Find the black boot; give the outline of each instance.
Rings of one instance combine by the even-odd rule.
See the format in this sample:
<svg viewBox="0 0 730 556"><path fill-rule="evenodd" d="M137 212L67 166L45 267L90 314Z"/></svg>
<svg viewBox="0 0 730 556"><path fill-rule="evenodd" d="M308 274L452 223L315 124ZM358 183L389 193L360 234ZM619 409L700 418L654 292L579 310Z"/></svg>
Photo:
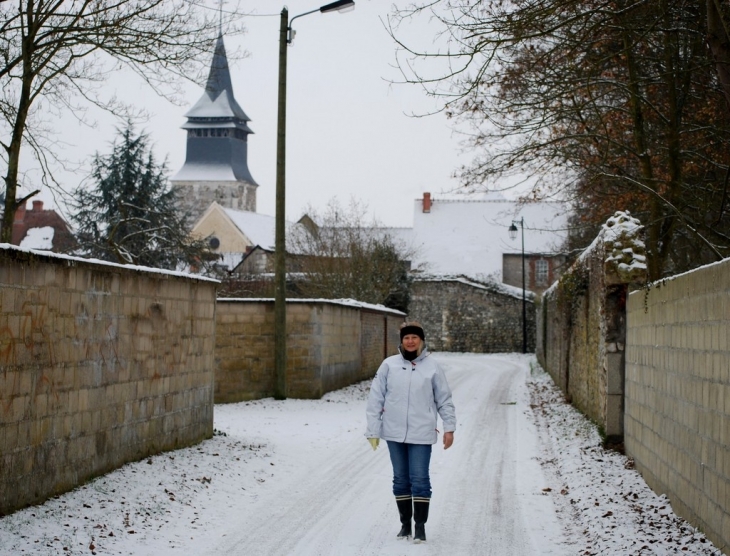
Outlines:
<svg viewBox="0 0 730 556"><path fill-rule="evenodd" d="M426 542L425 527L428 517L430 500L429 498L415 497L413 500L415 526L414 543Z"/></svg>
<svg viewBox="0 0 730 556"><path fill-rule="evenodd" d="M397 536L397 539L408 539L412 536L411 521L413 514L413 510L412 495L401 495L396 497L396 501L402 526L400 531Z"/></svg>

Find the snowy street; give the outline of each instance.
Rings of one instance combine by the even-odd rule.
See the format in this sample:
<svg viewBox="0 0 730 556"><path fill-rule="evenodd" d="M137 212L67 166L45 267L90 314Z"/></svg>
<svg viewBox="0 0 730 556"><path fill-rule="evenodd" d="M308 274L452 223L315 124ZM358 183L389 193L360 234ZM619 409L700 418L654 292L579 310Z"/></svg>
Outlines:
<svg viewBox="0 0 730 556"><path fill-rule="evenodd" d="M651 492L625 456L603 450L595 427L564 402L547 375L535 365L534 356L437 353L454 393L458 424L453 447L445 452L440 443L434 446L431 468L433 495L425 545L395 540L399 525L391 487L391 467L385 445L373 452L364 437L364 409L369 385L365 382L327 395L321 400L263 400L215 406L215 437L198 446L156 456L125 467L44 504L0 518L0 554L104 554L143 555L176 554L243 555L475 555L721 554L698 532L674 515L668 500Z"/></svg>

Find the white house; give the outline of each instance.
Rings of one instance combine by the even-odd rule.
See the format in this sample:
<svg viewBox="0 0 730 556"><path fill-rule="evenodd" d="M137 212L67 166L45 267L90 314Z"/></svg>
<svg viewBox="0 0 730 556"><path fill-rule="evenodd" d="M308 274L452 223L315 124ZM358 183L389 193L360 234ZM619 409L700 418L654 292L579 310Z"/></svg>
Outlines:
<svg viewBox="0 0 730 556"><path fill-rule="evenodd" d="M564 259L557 254L567 235L567 206L562 202L541 202L521 205L497 193L474 195L433 195L424 192L423 198L414 200L413 228L382 228L387 233L413 251L412 268L431 274L465 275L471 277L490 277L500 282L511 255L521 259L523 224L527 282L539 287L527 288L541 290L540 284L535 284L535 266L540 273L544 269L538 261L547 261L550 273ZM510 239L509 228L513 223L517 228L516 239ZM521 285L511 280L504 280L516 286Z"/></svg>

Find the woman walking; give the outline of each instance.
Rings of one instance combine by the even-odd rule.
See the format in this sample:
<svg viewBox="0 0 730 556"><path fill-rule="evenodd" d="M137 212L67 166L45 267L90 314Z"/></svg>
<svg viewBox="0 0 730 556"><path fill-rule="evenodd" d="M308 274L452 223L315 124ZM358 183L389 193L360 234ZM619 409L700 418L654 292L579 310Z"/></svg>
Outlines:
<svg viewBox="0 0 730 556"><path fill-rule="evenodd" d="M418 322L412 321L401 324L399 354L386 358L380 366L372 383L366 410L367 420L366 435L374 450L378 447L380 438L386 440L393 469L393 489L402 527L396 538L409 539L412 533L411 518L415 521L414 543L426 542L425 525L428 517L431 492L429 469L432 446L438 440L437 415L442 417L444 431L443 440L444 450L452 445L456 422L455 411L449 386L442 370L426 348L423 328Z"/></svg>

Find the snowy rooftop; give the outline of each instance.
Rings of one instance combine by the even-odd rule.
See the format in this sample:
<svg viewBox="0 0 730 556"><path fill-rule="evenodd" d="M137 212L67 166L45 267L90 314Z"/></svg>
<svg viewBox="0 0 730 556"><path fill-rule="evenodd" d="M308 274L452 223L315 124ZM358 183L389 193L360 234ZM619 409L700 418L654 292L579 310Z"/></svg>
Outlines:
<svg viewBox="0 0 730 556"><path fill-rule="evenodd" d="M275 217L258 213L247 211L241 211L222 207L225 213L238 228L250 241L255 246L257 245L268 250L274 250L275 246ZM292 227L293 223L286 222L286 228Z"/></svg>
<svg viewBox="0 0 730 556"><path fill-rule="evenodd" d="M502 269L502 258L504 253L522 253L522 234L515 240L510 239L508 229L513 221L524 221L524 249L527 254L553 254L559 252L567 234L567 207L564 203L550 202L531 203L522 205L506 199L498 193L485 194L432 196L430 210L424 213L423 199L415 199L414 208L413 228L381 227L381 232L414 253L411 259L412 268L435 274L450 274L472 276L492 276L499 279Z"/></svg>
<svg viewBox="0 0 730 556"><path fill-rule="evenodd" d="M177 174L172 177L170 181L218 181L223 182L238 181L230 164L202 164L186 163Z"/></svg>
<svg viewBox="0 0 730 556"><path fill-rule="evenodd" d="M19 247L36 250L49 251L53 249L53 240L55 229L50 226L45 226L27 229L25 237L20 241Z"/></svg>

